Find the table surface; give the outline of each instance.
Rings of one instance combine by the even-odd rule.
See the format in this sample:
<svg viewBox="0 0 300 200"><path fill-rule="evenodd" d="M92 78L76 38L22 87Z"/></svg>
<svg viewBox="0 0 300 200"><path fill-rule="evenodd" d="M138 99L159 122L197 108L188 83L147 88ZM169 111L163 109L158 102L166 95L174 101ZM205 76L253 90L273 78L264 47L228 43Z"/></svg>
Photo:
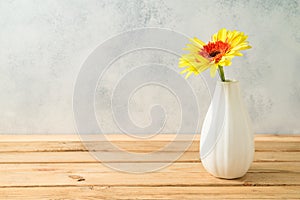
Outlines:
<svg viewBox="0 0 300 200"><path fill-rule="evenodd" d="M168 164L172 155L179 153L176 147L167 151L160 149L173 140L175 135L161 135L145 140L136 139L121 135L109 135L106 142L102 141L101 145L89 146L94 152L99 152L110 155L100 162L91 155L80 141L77 135L0 135L0 199L128 199L300 199L300 136L294 135L255 135L255 154L254 161L248 173L242 178L231 180L218 179L212 176L205 171L199 159L199 135L192 141L190 146L183 155L168 166L157 171L146 173L135 174L116 171L106 166L112 163L120 163L125 162L122 157L114 156L114 151L108 143L111 143L129 152L133 152L138 154L147 153L159 150L161 156L157 158L136 160L132 165L138 163L142 165ZM175 141L180 145L183 141Z"/></svg>

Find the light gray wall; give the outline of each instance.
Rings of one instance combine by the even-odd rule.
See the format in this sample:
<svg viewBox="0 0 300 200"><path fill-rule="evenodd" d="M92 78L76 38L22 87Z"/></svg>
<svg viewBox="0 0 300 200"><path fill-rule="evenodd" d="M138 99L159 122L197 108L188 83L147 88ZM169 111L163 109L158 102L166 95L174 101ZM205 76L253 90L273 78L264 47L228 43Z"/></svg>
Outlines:
<svg viewBox="0 0 300 200"><path fill-rule="evenodd" d="M194 0L168 0L160 1L146 0L142 1L134 0L94 1L94 0L0 0L0 133L75 133L75 127L72 108L72 97L74 85L82 63L97 46L112 36L121 32L144 27L159 27L168 28L192 37L196 36L205 41L209 40L210 35L223 27L240 30L249 35L249 40L253 48L247 52L245 57L234 59L232 68L226 68L227 76L240 80L243 90L243 95L253 121L255 131L261 133L300 133L300 83L299 79L300 69L300 18L299 1L287 0L242 0L238 1ZM130 103L132 117L135 123L143 125L149 123L149 115L144 113L144 107L149 106L151 99L160 100L167 105L166 110L171 110L169 114L170 120L166 122L163 132L173 132L178 125L178 115L177 102L167 97L168 92L163 92L162 88L155 86L138 93ZM108 117L103 123L105 132L117 132L112 118ZM203 108L207 108L209 99L207 94L202 94ZM200 82L198 77L194 77L189 80L195 86ZM109 109L96 106L98 110L109 115ZM114 71L116 76L120 75L118 71ZM126 66L126 58L122 61Z"/></svg>

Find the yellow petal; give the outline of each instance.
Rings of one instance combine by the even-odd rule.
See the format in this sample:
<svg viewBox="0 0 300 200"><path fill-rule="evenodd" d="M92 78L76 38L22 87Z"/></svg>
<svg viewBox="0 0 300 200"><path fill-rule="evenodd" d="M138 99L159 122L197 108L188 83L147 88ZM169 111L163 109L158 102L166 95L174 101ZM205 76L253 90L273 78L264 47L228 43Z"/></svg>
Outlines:
<svg viewBox="0 0 300 200"><path fill-rule="evenodd" d="M186 80L192 73L191 71L187 73L185 77Z"/></svg>
<svg viewBox="0 0 300 200"><path fill-rule="evenodd" d="M218 40L217 33L215 33L212 37L212 41L215 42Z"/></svg>
<svg viewBox="0 0 300 200"><path fill-rule="evenodd" d="M224 66L230 66L231 64L231 60L225 59L221 61L220 60L219 65Z"/></svg>
<svg viewBox="0 0 300 200"><path fill-rule="evenodd" d="M188 68L184 69L184 70L180 72L180 74L184 74L184 73L188 72Z"/></svg>
<svg viewBox="0 0 300 200"><path fill-rule="evenodd" d="M243 54L238 51L231 51L225 56L228 57L241 56L243 56Z"/></svg>
<svg viewBox="0 0 300 200"><path fill-rule="evenodd" d="M206 58L205 58L202 56L198 54L195 54L195 58L201 63L208 63L211 61L209 60Z"/></svg>
<svg viewBox="0 0 300 200"><path fill-rule="evenodd" d="M198 45L198 46L202 48L205 44L204 42L199 39L195 37L191 40L191 41Z"/></svg>
<svg viewBox="0 0 300 200"><path fill-rule="evenodd" d="M185 48L183 48L183 50L187 50L191 52L199 52L201 50L200 47L196 46L193 44L187 44L187 47Z"/></svg>
<svg viewBox="0 0 300 200"><path fill-rule="evenodd" d="M231 41L231 44L230 42L231 47L233 47L237 46L240 41L242 37L240 35L236 37Z"/></svg>
<svg viewBox="0 0 300 200"><path fill-rule="evenodd" d="M230 38L229 36L227 42L231 43L234 39L240 35L240 32L233 30L235 31L230 31Z"/></svg>
<svg viewBox="0 0 300 200"><path fill-rule="evenodd" d="M233 51L239 51L248 49L253 48L251 46L246 44L247 45L243 45L232 48Z"/></svg>
<svg viewBox="0 0 300 200"><path fill-rule="evenodd" d="M239 52L237 52L232 55L236 56L243 56L243 54Z"/></svg>
<svg viewBox="0 0 300 200"><path fill-rule="evenodd" d="M246 36L242 33L239 34L241 35L238 35L229 42L231 46L231 47L235 47L241 45L248 44L248 42L246 42L246 38L247 40L248 36Z"/></svg>
<svg viewBox="0 0 300 200"><path fill-rule="evenodd" d="M247 40L248 36L247 35L245 36L243 35L240 40L239 43L240 44L241 44Z"/></svg>
<svg viewBox="0 0 300 200"><path fill-rule="evenodd" d="M210 75L211 77L215 77L216 73L218 67L216 65L212 65L210 69Z"/></svg>
<svg viewBox="0 0 300 200"><path fill-rule="evenodd" d="M227 31L227 41L226 39L227 42L232 38L233 34L233 32L231 31Z"/></svg>
<svg viewBox="0 0 300 200"><path fill-rule="evenodd" d="M197 72L200 73L201 73L209 68L210 68L210 64L202 64L204 65L199 65L197 68Z"/></svg>
<svg viewBox="0 0 300 200"><path fill-rule="evenodd" d="M225 42L226 38L227 32L225 28L221 28L223 29L219 30L217 37L219 41L221 41Z"/></svg>

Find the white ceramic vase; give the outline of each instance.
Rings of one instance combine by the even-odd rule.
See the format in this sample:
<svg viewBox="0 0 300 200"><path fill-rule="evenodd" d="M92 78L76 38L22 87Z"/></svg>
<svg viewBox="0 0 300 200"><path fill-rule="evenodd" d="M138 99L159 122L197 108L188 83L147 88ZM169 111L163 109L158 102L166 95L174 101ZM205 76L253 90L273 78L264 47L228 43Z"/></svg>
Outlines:
<svg viewBox="0 0 300 200"><path fill-rule="evenodd" d="M244 176L252 164L254 152L254 143L253 132L249 116L241 97L239 83L238 81L229 81L227 82L218 82L207 114L205 118L201 133L200 146L200 155L201 161L205 169L211 174L219 178L232 179Z"/></svg>

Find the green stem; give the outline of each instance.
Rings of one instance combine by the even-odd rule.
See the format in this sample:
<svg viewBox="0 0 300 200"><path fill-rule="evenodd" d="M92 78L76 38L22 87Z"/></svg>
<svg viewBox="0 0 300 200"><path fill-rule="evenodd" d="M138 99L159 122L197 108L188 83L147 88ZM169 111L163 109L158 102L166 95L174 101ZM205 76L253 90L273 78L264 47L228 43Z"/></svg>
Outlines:
<svg viewBox="0 0 300 200"><path fill-rule="evenodd" d="M220 66L218 66L219 70L219 74L222 81L223 82L225 82L226 81L224 73L223 66L218 65Z"/></svg>

